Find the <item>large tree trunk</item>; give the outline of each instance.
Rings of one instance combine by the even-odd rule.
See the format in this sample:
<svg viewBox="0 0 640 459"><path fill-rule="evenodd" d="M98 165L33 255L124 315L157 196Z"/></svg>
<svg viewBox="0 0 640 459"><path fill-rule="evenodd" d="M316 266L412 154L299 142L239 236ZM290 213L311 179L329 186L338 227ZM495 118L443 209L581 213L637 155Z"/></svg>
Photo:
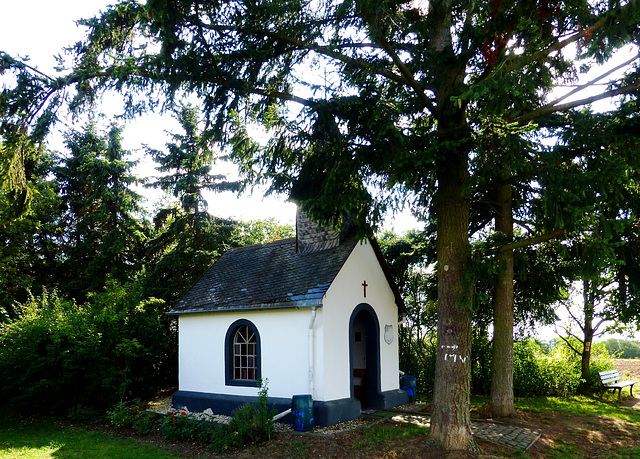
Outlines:
<svg viewBox="0 0 640 459"><path fill-rule="evenodd" d="M467 278L466 268L469 255L468 225L469 221L469 202L464 189L468 176L468 157L466 151L448 151L437 167L438 191L435 198L437 222L438 294L438 319L437 332L438 342L432 416L429 436L431 441L448 450L467 449L473 446L470 425L471 313L471 280Z"/></svg>
<svg viewBox="0 0 640 459"><path fill-rule="evenodd" d="M514 274L514 255L513 250L502 250L497 255L498 271L493 304L494 326L491 374L491 389L489 407L492 415L499 417L511 416L515 413L513 389L513 338L514 316L514 290L513 286ZM498 186L497 201L497 212L495 218L495 230L509 236L513 235L512 198L512 186L508 184Z"/></svg>
<svg viewBox="0 0 640 459"><path fill-rule="evenodd" d="M458 58L453 52L454 46L451 33L453 2L447 0L429 3L429 16L434 25L430 45L434 59L443 63L434 73L435 103L431 110L438 123L439 157L436 162L437 193L434 199L437 228L437 260L438 296L437 351L433 403L429 441L449 450L475 449L470 425L471 331L473 278L471 280L467 267L470 254L469 235L469 152L473 148L466 120L465 103L458 99L457 103L452 103L452 98L461 95L465 89L466 60Z"/></svg>

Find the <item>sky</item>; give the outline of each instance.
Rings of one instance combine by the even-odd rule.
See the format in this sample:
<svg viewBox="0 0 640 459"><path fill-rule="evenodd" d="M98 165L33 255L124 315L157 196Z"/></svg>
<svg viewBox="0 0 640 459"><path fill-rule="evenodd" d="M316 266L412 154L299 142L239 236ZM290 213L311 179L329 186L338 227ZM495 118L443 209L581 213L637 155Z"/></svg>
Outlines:
<svg viewBox="0 0 640 459"><path fill-rule="evenodd" d="M74 21L81 18L90 18L104 10L114 0L0 0L0 50L15 56L29 56L31 65L48 74L54 74L55 56L64 48L83 38L85 28L76 25ZM209 205L209 212L216 216L246 220L274 218L283 223L293 224L295 217L295 205L286 201L286 196L263 197L264 189L255 189L244 193L239 197L231 192L205 195ZM179 125L169 114L146 116L132 123L127 123L123 132L123 147L133 152L135 158L141 160L137 172L144 175L154 175L153 161L141 152L142 145L161 150L169 139L165 131L181 133ZM386 218L383 228L401 234L412 228L420 227L418 223L408 212ZM143 189L137 189L148 198L145 208L151 210L161 197L161 193ZM217 164L213 172L226 174L231 179L237 177L235 165ZM63 151L61 134L57 133L50 141L50 148ZM108 101L102 108L108 112L111 105ZM113 114L117 113L117 104L113 104ZM67 129L62 125L61 130Z"/></svg>

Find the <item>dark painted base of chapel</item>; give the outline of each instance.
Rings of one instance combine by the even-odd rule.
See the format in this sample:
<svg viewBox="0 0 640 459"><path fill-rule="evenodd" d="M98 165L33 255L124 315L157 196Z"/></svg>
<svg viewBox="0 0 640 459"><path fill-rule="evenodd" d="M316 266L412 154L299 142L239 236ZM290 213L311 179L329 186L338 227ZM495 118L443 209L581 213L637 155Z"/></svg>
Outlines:
<svg viewBox="0 0 640 459"><path fill-rule="evenodd" d="M210 408L215 414L230 416L240 406L247 403L257 403L259 399L255 396L241 396L185 391L178 391L173 394L172 404L174 408L181 409L187 408L189 411L200 412ZM355 419L361 416L361 403L355 397L329 401L313 401L315 425L320 426L328 426ZM408 394L404 391L399 389L379 393L369 397L369 402L367 408L378 409L388 409L408 403ZM268 397L268 403L279 413L292 408L292 399L275 397ZM291 414L282 418L279 422L292 422Z"/></svg>

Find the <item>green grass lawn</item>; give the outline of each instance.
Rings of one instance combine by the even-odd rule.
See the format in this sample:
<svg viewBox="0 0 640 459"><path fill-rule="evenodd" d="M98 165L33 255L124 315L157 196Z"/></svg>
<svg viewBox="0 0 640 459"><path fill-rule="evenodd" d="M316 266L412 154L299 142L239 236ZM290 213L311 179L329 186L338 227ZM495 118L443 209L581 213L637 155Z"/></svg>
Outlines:
<svg viewBox="0 0 640 459"><path fill-rule="evenodd" d="M578 415L595 416L605 416L629 422L640 423L640 410L621 407L617 404L617 398L604 393L601 398L597 398L582 396L573 396L564 398L558 397L520 398L515 400L516 409L520 409L537 412L546 411L561 411L570 412Z"/></svg>
<svg viewBox="0 0 640 459"><path fill-rule="evenodd" d="M30 422L20 422L8 420L0 420L0 458L90 458L94 459L105 458L171 458L182 457L177 453L152 445L144 444L131 439L120 438L101 432L92 432L81 429L63 429L56 427L53 420L47 419Z"/></svg>

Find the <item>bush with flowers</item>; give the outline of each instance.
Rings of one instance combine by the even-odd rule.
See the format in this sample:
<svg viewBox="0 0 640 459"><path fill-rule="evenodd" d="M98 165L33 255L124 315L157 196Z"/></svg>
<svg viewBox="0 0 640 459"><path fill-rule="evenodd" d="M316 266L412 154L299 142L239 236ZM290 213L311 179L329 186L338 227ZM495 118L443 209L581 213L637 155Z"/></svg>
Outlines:
<svg viewBox="0 0 640 459"><path fill-rule="evenodd" d="M222 452L230 448L269 440L273 425L274 410L269 408L267 394L267 380L259 383L259 395L257 404L246 404L235 411L229 424L223 424L203 419L199 419L184 410L170 413L163 418L161 432L165 439L172 441L179 441L208 444L214 453Z"/></svg>
<svg viewBox="0 0 640 459"><path fill-rule="evenodd" d="M234 446L240 446L241 442L229 426L205 420L197 419L185 411L168 413L163 419L161 427L161 432L164 438L170 441L178 441L211 445L214 452L220 452Z"/></svg>

